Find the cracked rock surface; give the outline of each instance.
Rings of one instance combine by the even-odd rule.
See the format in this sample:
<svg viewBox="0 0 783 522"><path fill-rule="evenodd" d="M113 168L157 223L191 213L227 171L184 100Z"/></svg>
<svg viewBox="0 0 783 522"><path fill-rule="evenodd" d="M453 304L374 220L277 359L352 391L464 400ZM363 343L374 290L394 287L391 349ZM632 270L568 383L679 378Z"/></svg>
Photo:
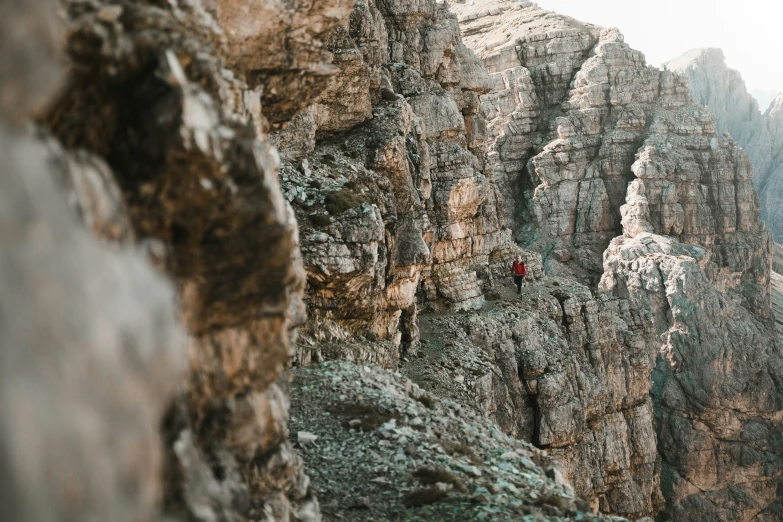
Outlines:
<svg viewBox="0 0 783 522"><path fill-rule="evenodd" d="M645 520L769 522L781 519L783 360L773 314L780 302L770 242L746 153L725 135L708 108L694 104L684 77L649 67L615 29L603 29L543 10L532 3L500 0L449 4L433 0L254 0L75 0L24 2L0 1L0 142L5 168L0 184L0 412L0 502L12 520L237 522L347 520ZM528 263L528 279L518 296L507 272L517 254Z"/></svg>
<svg viewBox="0 0 783 522"><path fill-rule="evenodd" d="M722 50L713 48L702 48L689 51L666 64L667 68L688 78L691 95L696 102L709 107L717 119L718 131L730 135L746 151L754 169L754 181L759 193L761 209L761 216L778 242L783 242L783 216L780 203L783 199L783 161L779 153L783 143L783 94L779 94L768 107L761 107L749 92L739 72L727 66Z"/></svg>
<svg viewBox="0 0 783 522"><path fill-rule="evenodd" d="M646 310L633 307L627 301L603 295L594 297L588 288L568 279L550 278L526 285L518 297L513 288L501 289L491 303L473 312L421 316L420 326L423 345L419 356L401 364L401 371L424 388L464 404L471 411L494 421L504 432L542 448L558 462L559 468L576 492L602 512L617 513L634 518L657 512L663 506L659 483L661 461L656 451L653 405L648 395L655 358L645 342L653 337L652 319Z"/></svg>
<svg viewBox="0 0 783 522"><path fill-rule="evenodd" d="M539 257L523 251L512 242L496 183L483 167L485 128L479 97L492 88L486 70L461 40L457 20L445 4L429 0L417 2L359 0L347 25L336 32L329 43L337 73L317 102L296 116L288 128L271 136L282 152L281 182L301 226L301 246L308 282L306 297L311 319L303 330L301 359L306 362L314 357L364 358L353 349L338 349L333 343L351 343L362 339L379 340L378 351L368 360L393 367L399 350L415 352L418 345L416 326L419 310L469 309L481 306L498 273L506 274L508 260L521 253L531 266L531 277L542 274ZM328 350L314 348L319 343L331 343Z"/></svg>

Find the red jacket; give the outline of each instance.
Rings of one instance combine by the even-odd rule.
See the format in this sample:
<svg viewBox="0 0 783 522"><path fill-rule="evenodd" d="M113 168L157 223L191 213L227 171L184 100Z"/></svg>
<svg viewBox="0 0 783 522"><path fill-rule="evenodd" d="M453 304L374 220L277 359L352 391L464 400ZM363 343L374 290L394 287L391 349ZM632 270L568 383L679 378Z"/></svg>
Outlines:
<svg viewBox="0 0 783 522"><path fill-rule="evenodd" d="M524 263L525 262L518 263L520 262L514 261L512 265L512 273L513 275L517 275L526 276L526 267Z"/></svg>

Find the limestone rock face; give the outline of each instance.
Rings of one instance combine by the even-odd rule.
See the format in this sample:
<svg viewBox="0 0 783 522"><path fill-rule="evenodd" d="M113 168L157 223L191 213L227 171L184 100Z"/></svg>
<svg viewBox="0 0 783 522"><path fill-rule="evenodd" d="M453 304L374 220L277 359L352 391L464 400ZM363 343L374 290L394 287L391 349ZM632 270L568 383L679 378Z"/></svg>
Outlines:
<svg viewBox="0 0 783 522"><path fill-rule="evenodd" d="M664 116L661 120L652 122L650 135L645 141L632 168L636 177L628 186L626 204L620 208L625 235L632 237L647 232L665 235L689 244L702 246L705 250L705 272L715 286L722 291L737 289L746 293L751 307L761 316L770 317L769 296L770 263L772 258L770 237L759 217L758 200L751 179L752 170L746 155L729 139L706 138L699 131L689 134L671 133L671 120ZM697 112L706 118L705 127L710 130L714 124L711 115ZM693 128L698 128L695 118L689 120Z"/></svg>
<svg viewBox="0 0 783 522"><path fill-rule="evenodd" d="M783 449L780 444L783 370L770 307L771 240L762 223L748 158L730 139L716 136L716 118L692 102L683 77L649 67L618 33L549 13L528 2L493 1L449 6L436 0L208 1L61 0L65 42L53 27L56 6L43 2L4 2L0 10L0 146L7 170L0 182L0 404L0 503L13 520L320 521L320 507L293 440L305 451L318 434L288 435L288 364L343 359L395 368L451 400L440 403L397 374L341 363L298 371L316 387L299 390L308 411L295 426L319 428L366 461L356 468L377 476L374 459L394 459L389 476L402 483L417 452L467 478L427 490L454 501L457 484L476 486L463 513L483 512L484 501L516 515L530 513L581 520L587 507L631 518L661 516L676 520L770 521L779 519ZM372 512L390 516L406 490L355 475L348 482L384 499ZM325 406L391 416L368 432L342 425L318 409ZM509 263L519 253L528 263L530 279L519 297L510 286ZM325 445L309 456L324 459L326 472L345 470ZM367 512L329 506L358 520ZM483 464L468 445L479 436ZM780 99L767 115L783 114ZM477 416L489 417L506 435ZM451 512L447 503L429 512Z"/></svg>
<svg viewBox="0 0 783 522"><path fill-rule="evenodd" d="M298 115L286 130L272 136L283 152L282 182L287 199L292 203L301 227L301 246L308 278L307 300L311 317L302 340L304 362L332 353L338 357L395 365L398 347L415 352L417 344L416 317L419 309L468 309L480 306L499 272L507 279L511 261L519 251L530 261L532 277L540 274L540 264L534 255L521 252L511 241L496 185L483 169L485 127L478 96L491 90L490 78L478 60L462 43L457 22L446 5L432 0L417 2L359 0L347 26L335 33L329 46L339 71L316 103ZM374 354L349 347L354 340L379 340ZM340 342L346 349L322 350L330 342Z"/></svg>
<svg viewBox="0 0 783 522"><path fill-rule="evenodd" d="M578 495L593 502L593 508L633 519L657 513L664 504L659 485L661 461L657 452L652 402L649 393L656 354L646 344L654 339L653 320L645 308L635 308L626 300L602 295L594 296L587 287L566 279L549 279L526 286L520 298L494 301L478 312L444 316L422 315L421 324L424 364L413 362L403 365L401 370L426 388L468 405L473 410L495 421L505 432L547 450Z"/></svg>
<svg viewBox="0 0 783 522"><path fill-rule="evenodd" d="M778 341L771 324L770 291L771 240L759 218L759 201L752 183L752 168L746 155L731 139L718 137L715 116L690 100L687 81L673 72L647 67L643 55L629 48L617 30L596 28L543 10L531 2L498 1L454 4L465 43L484 61L494 82L493 90L480 98L488 126L485 169L492 170L499 185L505 182L504 205L516 239L542 253L548 274L567 274L592 284L601 279L600 290L620 299L608 315L610 338L623 339L622 331L632 332L630 345L611 346L640 365L623 371L640 377L635 392L653 395L652 406L639 403L641 414L625 424L627 433L643 434L638 438L613 435L607 439L615 449L598 458L579 435L579 419L592 419L591 427L606 433L615 413L632 411L614 405L592 410L586 389L624 390L618 382L586 365L577 349L566 353L560 364L578 369L562 380L567 385L582 378L594 384L570 395L556 386L555 402L573 395L574 403L547 403L546 396L534 398L532 433L529 406L513 397L531 393L529 384L495 394L512 407L509 418L527 428L527 434L558 444L567 471L574 462L590 463L592 477L612 476L603 484L569 475L582 490L602 497L602 508L632 515L655 514L659 471L666 512L675 520L729 519L740 520L764 519L776 510L780 453L774 438L780 402L777 380ZM620 474L611 454L640 455L639 440L647 450L657 445L663 465L656 469L654 459L632 458L630 462L648 464ZM758 458L745 461L739 456L741 435L760 423ZM648 263L658 263L668 255L680 265L670 275L657 275ZM609 359L601 330L588 325L590 343ZM690 373L678 377L672 361L679 356ZM592 324L590 311L563 324ZM716 461L697 462L695 455L715 454ZM573 343L567 332L545 336ZM689 424L692 435L679 438L681 424ZM718 418L731 418L732 428L721 428ZM652 376L643 361L658 361ZM723 337L719 340L700 333L701 328ZM492 332L504 329L484 318ZM728 317L739 318L727 334ZM479 346L494 346L492 338L484 338ZM680 403L668 394L677 386ZM724 502L727 490L738 493ZM574 299L587 309L596 306ZM544 422L550 414L560 421Z"/></svg>
<svg viewBox="0 0 783 522"><path fill-rule="evenodd" d="M324 88L336 69L331 63L332 57L325 44L332 31L344 24L353 6L354 0L328 0L304 3L296 0L204 0L204 6L214 17L220 27L225 45L225 58L232 71L247 81L249 96L260 97L261 106L268 117L264 123L275 129L285 124L299 111L311 103Z"/></svg>
<svg viewBox="0 0 783 522"><path fill-rule="evenodd" d="M762 107L760 112L758 103L748 91L739 72L728 67L721 49L693 49L665 65L668 69L679 73L688 78L691 95L696 102L710 108L717 118L719 133L728 133L747 153L754 170L753 178L759 193L762 219L778 241L783 241L783 216L780 204L783 198L783 163L778 152L783 145L783 94L779 94L768 108Z"/></svg>
<svg viewBox="0 0 783 522"><path fill-rule="evenodd" d="M543 10L531 2L492 1L471 5L455 3L466 44L482 58L493 77L494 91L481 98L488 122L487 168L495 170L495 179L506 179L504 209L514 209L516 238L541 251L550 270L573 274L586 281L597 281L602 270L602 254L612 238L622 233L621 207L625 204L627 183L640 176L637 154L642 146L665 147L664 156L681 157L679 164L670 166L669 171L682 170L691 181L676 189L670 182L660 182L649 211L655 214L652 219L670 234L695 236L691 240L707 244L723 233L722 216L728 215L727 233L733 233L738 219L750 219L757 202L748 180L747 161L732 149L732 144L717 139L713 115L690 102L686 82L672 73L645 66L644 55L631 49L617 30L596 28ZM721 174L710 180L710 168L717 161Z"/></svg>
<svg viewBox="0 0 783 522"><path fill-rule="evenodd" d="M741 293L718 291L708 276L709 251L695 245L679 243L672 238L643 232L634 236L614 239L605 255L606 270L601 283L602 288L629 299L632 308L650 310L657 341L650 347L659 350L653 381L652 395L655 407L658 450L662 459L661 485L669 515L675 520L775 520L778 516L781 448L777 436L782 427L779 414L783 398L779 384L781 372L781 346L774 328L754 314Z"/></svg>
<svg viewBox="0 0 783 522"><path fill-rule="evenodd" d="M717 118L718 130L721 134L727 132L737 141L742 144L747 142L755 127L760 122L762 114L757 101L747 90L744 80L739 72L728 67L722 50L715 48L699 48L690 50L678 57L664 64L666 69L682 74L688 78L690 90L693 100L700 105L708 106Z"/></svg>
<svg viewBox="0 0 783 522"><path fill-rule="evenodd" d="M764 127L759 134L760 137L745 145L755 169L758 173L753 175L758 187L761 204L761 217L775 236L776 241L783 241L783 211L780 204L783 199L783 164L779 152L783 143L783 94L779 94L772 103L764 115Z"/></svg>

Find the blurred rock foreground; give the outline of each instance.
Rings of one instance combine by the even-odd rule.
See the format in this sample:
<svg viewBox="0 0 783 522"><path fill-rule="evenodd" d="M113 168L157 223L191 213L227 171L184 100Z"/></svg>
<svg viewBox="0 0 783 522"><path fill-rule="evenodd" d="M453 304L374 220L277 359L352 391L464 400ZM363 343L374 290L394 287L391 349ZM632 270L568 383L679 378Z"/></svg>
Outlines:
<svg viewBox="0 0 783 522"><path fill-rule="evenodd" d="M781 521L783 362L771 297L773 243L761 220L748 157L731 139L717 135L715 116L691 101L685 78L649 67L615 29L603 29L542 10L530 2L499 0L445 3L428 0L145 0L0 0L0 415L0 501L5 519L23 522L71 521L565 520ZM508 279L508 265L517 254L527 261L530 276L519 296Z"/></svg>

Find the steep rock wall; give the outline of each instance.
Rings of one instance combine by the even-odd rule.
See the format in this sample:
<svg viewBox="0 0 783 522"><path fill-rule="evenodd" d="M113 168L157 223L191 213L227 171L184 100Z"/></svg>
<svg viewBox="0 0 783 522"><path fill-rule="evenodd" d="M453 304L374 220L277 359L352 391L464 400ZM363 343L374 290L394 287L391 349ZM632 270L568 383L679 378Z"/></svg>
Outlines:
<svg viewBox="0 0 783 522"><path fill-rule="evenodd" d="M167 382L181 382L179 393L159 422L165 449L162 486L163 510L168 516L191 520L319 520L318 505L301 462L288 439L286 424L288 406L286 368L291 355L296 327L305 317L301 294L304 282L295 219L277 184L278 151L258 138L258 130L270 127L261 111L259 92L289 74L290 62L275 66L273 75L261 65L247 63L252 53L262 51L269 42L248 42L256 46L245 55L237 50L238 28L231 25L235 18L219 18L222 28L200 2L65 2L69 70L63 90L39 120L52 134L50 160L61 169L58 180L87 226L112 241L137 241L157 267L177 283L179 316L187 331L188 368L184 379L166 374ZM316 39L347 19L348 8L338 2L322 11L311 10L306 22L298 19L306 10L289 4L255 6L256 28L289 38L291 31L317 49ZM323 89L330 71L327 66L310 78L291 72L306 84L301 90L304 99ZM312 73L324 55L296 48L286 58ZM287 99L266 98L272 107L285 114L296 99L287 91ZM321 27L303 36L298 26L321 20ZM226 2L220 14L232 13Z"/></svg>
<svg viewBox="0 0 783 522"><path fill-rule="evenodd" d="M774 326L754 313L741 293L718 291L707 275L709 252L698 246L680 243L671 238L642 232L613 240L605 256L606 269L601 284L602 288L629 299L631 307L651 310L656 335L649 349L659 351L653 379L652 395L655 409L658 450L662 458L661 486L666 502L666 513L674 520L776 520L780 514L781 448L779 441L781 400L781 348Z"/></svg>
<svg viewBox="0 0 783 522"><path fill-rule="evenodd" d="M780 203L783 199L783 162L779 152L783 144L783 94L779 94L767 109L762 107L760 112L758 103L748 91L739 72L727 66L723 52L719 49L706 48L692 50L665 64L668 69L679 73L688 78L691 95L696 102L710 108L717 118L719 132L729 134L747 153L754 170L754 181L759 193L761 209L761 216L778 242L783 241L783 216Z"/></svg>
<svg viewBox="0 0 783 522"><path fill-rule="evenodd" d="M486 62L496 88L481 99L491 129L488 145L487 166L497 172L496 177L508 178L505 208L517 208L516 238L534 246L550 261L551 270L574 274L584 280L596 282L602 271L602 255L611 239L622 232L620 207L625 203L627 183L640 175L636 154L648 139L657 139L656 147L669 147L662 154L682 158L672 167L690 179L677 187L670 180L662 181L651 201L652 222L667 233L710 247L718 238L741 242L734 215L749 227L758 201L747 176L748 160L732 151L733 144L717 140L713 115L689 101L687 83L672 73L645 66L644 55L627 47L617 29L603 30L541 9L531 2L488 2L472 5L455 3L466 43ZM718 265L735 273L745 268L733 260L717 259ZM699 154L689 151L698 142Z"/></svg>
<svg viewBox="0 0 783 522"><path fill-rule="evenodd" d="M495 183L482 168L485 130L478 97L491 87L483 67L461 41L457 21L444 4L429 0L415 3L371 0L358 2L348 25L336 33L329 46L339 71L317 103L301 113L286 130L272 136L284 152L281 182L301 224L302 250L308 277L307 301L312 318L304 330L302 360L330 356L377 362L387 366L396 364L398 346L413 353L417 347L416 318L419 309L470 309L481 305L497 271L507 272L506 264L519 251L529 260L532 276L541 272L536 257L518 250L510 240ZM381 341L368 350L361 340Z"/></svg>
<svg viewBox="0 0 783 522"><path fill-rule="evenodd" d="M507 3L474 14L471 38L494 37L501 75L488 78L460 40L454 16L436 2L360 2L348 21L349 5L335 0L308 10L292 2L249 4L222 2L105 2L65 1L70 69L63 89L49 110L40 110L50 95L37 78L57 78L57 68L31 67L26 53L40 53L14 26L44 29L41 41L59 47L46 22L51 6L35 3L3 4L1 51L3 125L0 140L10 164L3 207L2 306L3 413L10 421L0 431L0 470L10 486L0 494L15 520L156 520L161 496L167 520L319 520L318 503L288 436L285 366L293 352L295 326L304 322L302 295L306 266L312 310L302 357L333 356L395 365L399 343L412 354L419 340L419 306L432 310L473 310L449 325L456 352L481 354L484 369L452 381L507 431L550 449L580 493L597 499L599 509L634 516L655 514L664 495L667 515L676 520L777 520L779 516L781 375L779 347L769 325L769 240L759 221L746 159L729 141L717 138L710 114L687 103L684 82L643 66L643 57L623 45L620 35L546 13L529 4ZM592 281L600 274L594 259L604 248L602 294L567 280L542 283L543 292L487 312L486 294L518 251L504 222L509 219L517 236L549 257L550 268ZM179 380L181 340L168 283L134 250L133 241L175 282L188 339L187 375ZM267 128L284 151L282 185L303 225L302 264L294 215L277 185L277 151L257 138ZM5 127L33 114L55 138L27 136ZM515 167L502 136L533 143L524 168ZM566 496L554 514L575 517L573 497L553 469L551 480ZM525 39L508 46L497 26L518 20ZM491 119L487 145L481 109L503 98L506 106ZM75 226L52 179L84 225L102 238L100 243ZM258 52L282 42L294 51L280 62ZM537 230L561 236L555 245L543 241ZM535 254L526 254L536 277L542 271ZM515 119L536 127L536 132L515 130ZM61 417L64 411L89 420L83 424ZM274 88L292 81L302 93ZM12 400L21 389L29 409ZM162 420L163 452L154 431ZM337 27L327 46L317 43ZM658 89L637 89L649 79ZM172 404L173 383L182 383ZM55 353L65 364L49 364Z"/></svg>
<svg viewBox="0 0 783 522"><path fill-rule="evenodd" d="M501 299L468 314L422 315L423 363L413 362L403 365L401 370L426 388L464 404L477 413L493 420L506 433L544 448L556 461L566 480L583 499L589 499L594 509L635 519L656 514L664 504L659 485L661 460L657 453L652 402L649 393L656 353L648 348L655 338L652 315L644 308L634 308L628 300L593 294L588 288L568 279L548 278L541 283L527 286L520 297Z"/></svg>
<svg viewBox="0 0 783 522"><path fill-rule="evenodd" d="M690 101L687 81L671 72L645 66L644 56L625 45L618 30L603 30L542 10L533 3L497 1L472 4L454 3L466 44L483 59L494 82L494 90L481 98L488 122L487 168L506 184L504 208L513 208L514 237L542 253L549 273L567 274L592 283L601 277L601 290L621 299L621 309L606 313L613 318L612 335L619 340L627 327L634 344L613 349L657 363L652 376L644 365L625 374L638 375L641 395L653 395L645 410L656 414L640 424L644 448L657 444L663 466L646 468L650 476L631 466L625 475L612 466L612 454L630 455L635 467L645 459L635 438L610 437L617 452L605 452L589 463L593 481L579 480L577 472L568 475L583 491L600 497L602 508L632 514L629 505L654 513L659 469L666 514L677 520L762 520L777 516L780 451L775 437L781 394L778 384L780 347L769 318L771 240L759 218L759 206L747 157L730 139L718 138L714 115ZM549 434L543 420L563 409L532 392L531 382L522 378L511 394L497 393L531 432L524 396L533 397L533 439ZM595 412L581 387L559 425L612 425L613 411L626 411L614 404ZM582 437L561 440L564 468L571 471L574 462L588 462L590 429ZM568 382L593 375L594 381L614 392L625 388L584 363L577 351L568 353L561 364L582 368ZM683 266L657 277L646 263L657 263L668 255ZM568 328L549 336L565 344L572 342ZM600 329L587 328L594 346L602 347ZM701 328L724 333L720 341L701 333ZM630 320L621 310L632 310L645 320ZM726 334L727 317L740 318ZM720 425L717 418L730 419L731 428ZM485 340L478 344L485 351L494 344ZM516 379L505 377L501 391ZM626 433L636 432L625 419ZM715 459L698 460L712 451ZM605 485L595 478L611 476ZM759 434L749 443L747 432ZM731 395L742 405L731 406ZM522 364L518 354L509 361ZM552 353L551 346L536 353ZM645 494L621 496L630 491Z"/></svg>

